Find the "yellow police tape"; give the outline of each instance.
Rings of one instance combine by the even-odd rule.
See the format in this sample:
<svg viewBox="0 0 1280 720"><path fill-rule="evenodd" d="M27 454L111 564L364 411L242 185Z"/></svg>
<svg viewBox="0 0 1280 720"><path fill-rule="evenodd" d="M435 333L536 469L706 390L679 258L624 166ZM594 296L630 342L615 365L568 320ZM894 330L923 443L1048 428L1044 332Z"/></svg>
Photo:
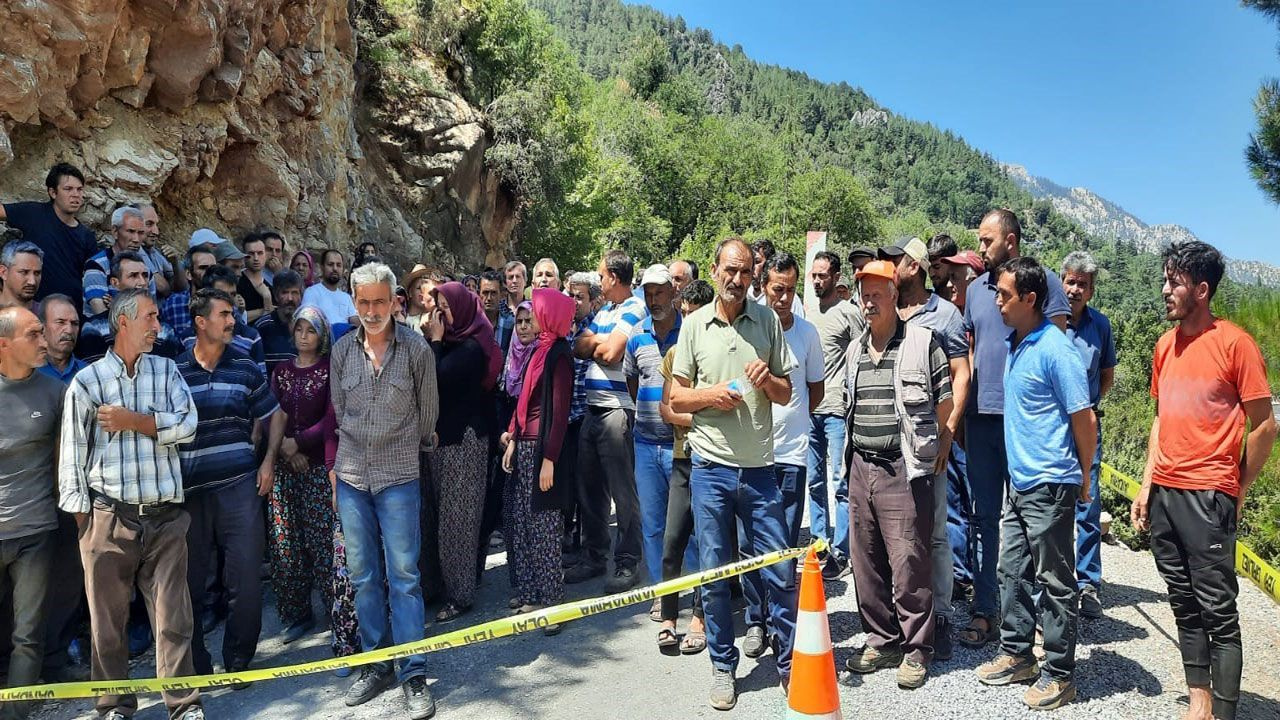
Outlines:
<svg viewBox="0 0 1280 720"><path fill-rule="evenodd" d="M1248 578L1273 600L1280 603L1280 572L1273 568L1243 543L1236 542L1235 568L1238 573ZM1115 491L1130 500L1135 499L1142 485L1133 478L1121 473L1107 463L1102 463L1100 477L1101 484Z"/></svg>
<svg viewBox="0 0 1280 720"><path fill-rule="evenodd" d="M462 647L543 628L549 625L578 619L634 604L653 600L662 596L738 575L803 555L809 547L779 550L714 569L661 582L655 585L608 596L571 602L507 618L502 618L411 643L332 659L274 668L257 669L225 674L181 677L77 682L0 689L0 701L65 699L226 686L238 683L284 678L348 668L420 654ZM810 546L819 552L826 546L822 540L817 540Z"/></svg>

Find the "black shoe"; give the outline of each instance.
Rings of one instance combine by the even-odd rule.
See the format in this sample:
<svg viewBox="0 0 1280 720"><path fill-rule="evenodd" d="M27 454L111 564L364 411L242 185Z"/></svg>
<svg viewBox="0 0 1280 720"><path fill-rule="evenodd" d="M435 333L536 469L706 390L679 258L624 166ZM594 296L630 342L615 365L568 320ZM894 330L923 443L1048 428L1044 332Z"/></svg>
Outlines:
<svg viewBox="0 0 1280 720"><path fill-rule="evenodd" d="M608 593L617 593L625 591L635 586L639 580L639 576L634 567L624 566L618 566L612 577L608 578L605 583L605 591Z"/></svg>
<svg viewBox="0 0 1280 720"><path fill-rule="evenodd" d="M203 632L207 634L212 633L219 623L220 619L214 609L210 608L205 608L200 615L200 621L202 626Z"/></svg>
<svg viewBox="0 0 1280 720"><path fill-rule="evenodd" d="M403 689L409 710L411 720L425 720L432 717L436 712L435 704L424 677L419 676L408 679L404 684Z"/></svg>
<svg viewBox="0 0 1280 720"><path fill-rule="evenodd" d="M248 669L248 662L234 662L225 670L229 673L237 673ZM236 682L229 685L233 691L239 691L247 688L253 683L247 682Z"/></svg>
<svg viewBox="0 0 1280 720"><path fill-rule="evenodd" d="M575 565L564 572L564 582L568 584L572 584L584 582L605 574L605 567L584 561Z"/></svg>
<svg viewBox="0 0 1280 720"><path fill-rule="evenodd" d="M344 699L346 706L359 706L375 697L394 683L394 673L389 669L381 669L374 665L367 665L362 668L359 676L349 689Z"/></svg>
<svg viewBox="0 0 1280 720"><path fill-rule="evenodd" d="M1097 619L1103 617L1103 609L1099 599L1098 589L1091 585L1086 585L1080 592L1080 604L1079 608L1080 616L1089 619Z"/></svg>
<svg viewBox="0 0 1280 720"><path fill-rule="evenodd" d="M849 565L848 561L839 555L831 552L821 571L823 579L829 581L838 579L849 572Z"/></svg>
<svg viewBox="0 0 1280 720"><path fill-rule="evenodd" d="M305 617L290 624L285 630L283 634L282 643L287 645L300 639L308 634L315 626L315 620L313 615L309 614Z"/></svg>
<svg viewBox="0 0 1280 720"><path fill-rule="evenodd" d="M953 641L951 635L951 623L945 616L940 615L936 616L934 640L934 659L943 661L951 659L953 655Z"/></svg>
<svg viewBox="0 0 1280 720"><path fill-rule="evenodd" d="M766 631L764 626L756 625L748 626L742 647L742 651L745 656L749 658L757 658L764 654L766 647Z"/></svg>

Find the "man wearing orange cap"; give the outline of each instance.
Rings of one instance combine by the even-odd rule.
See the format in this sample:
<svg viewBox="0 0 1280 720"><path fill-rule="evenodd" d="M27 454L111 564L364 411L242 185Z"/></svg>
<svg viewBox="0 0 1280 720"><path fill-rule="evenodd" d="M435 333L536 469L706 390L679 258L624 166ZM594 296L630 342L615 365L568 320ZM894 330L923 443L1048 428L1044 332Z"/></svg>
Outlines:
<svg viewBox="0 0 1280 720"><path fill-rule="evenodd" d="M892 261L878 260L867 263L856 275L869 332L850 345L846 375L849 404L844 461L848 469L851 543L862 551L851 555L859 609L867 635L867 644L845 663L848 670L862 674L896 666L898 685L907 688L921 687L933 655L935 624L931 575L931 546L935 477L945 467L952 434L947 422L953 409L950 372L947 357L931 330L907 323L898 316L897 274Z"/></svg>

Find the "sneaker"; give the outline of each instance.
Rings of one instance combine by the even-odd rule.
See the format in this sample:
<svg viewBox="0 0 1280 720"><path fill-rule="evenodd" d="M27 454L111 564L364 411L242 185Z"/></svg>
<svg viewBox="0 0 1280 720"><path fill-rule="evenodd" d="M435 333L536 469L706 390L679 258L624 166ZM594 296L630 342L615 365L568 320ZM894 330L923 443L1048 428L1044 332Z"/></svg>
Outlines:
<svg viewBox="0 0 1280 720"><path fill-rule="evenodd" d="M1080 592L1080 613L1081 617L1092 619L1097 619L1103 617L1103 609L1098 596L1098 589L1091 585L1086 585Z"/></svg>
<svg viewBox="0 0 1280 720"><path fill-rule="evenodd" d="M938 615L935 619L934 650L934 659L941 661L950 660L953 656L953 640L951 634L951 624L948 618L942 615Z"/></svg>
<svg viewBox="0 0 1280 720"><path fill-rule="evenodd" d="M635 586L639 582L639 577L634 567L624 566L618 566L612 576L606 580L604 589L608 593L617 593L625 591Z"/></svg>
<svg viewBox="0 0 1280 720"><path fill-rule="evenodd" d="M574 584L584 582L597 577L604 575L605 571L605 567L585 562L580 562L564 572L564 582L568 584Z"/></svg>
<svg viewBox="0 0 1280 720"><path fill-rule="evenodd" d="M394 683L394 676L390 669L380 669L372 665L363 667L357 679L351 686L347 692L344 701L347 706L357 706L366 702L375 697Z"/></svg>
<svg viewBox="0 0 1280 720"><path fill-rule="evenodd" d="M129 716L125 715L122 711L116 709L112 709L100 718L98 720L129 720Z"/></svg>
<svg viewBox="0 0 1280 720"><path fill-rule="evenodd" d="M314 616L310 614L301 619L290 624L284 631L282 639L282 643L286 645L299 640L308 634L316 625Z"/></svg>
<svg viewBox="0 0 1280 720"><path fill-rule="evenodd" d="M717 710L730 710L736 705L736 680L732 671L714 669L712 687L709 700L710 705Z"/></svg>
<svg viewBox="0 0 1280 720"><path fill-rule="evenodd" d="M1039 673L1038 664L1034 658L1017 657L1002 653L994 659L978 667L976 673L982 683L995 686L1005 685L1035 679Z"/></svg>
<svg viewBox="0 0 1280 720"><path fill-rule="evenodd" d="M897 668L896 679L898 685L903 688L910 689L915 689L920 687L924 684L927 673L927 669L924 665L909 658L904 658L902 662Z"/></svg>
<svg viewBox="0 0 1280 720"><path fill-rule="evenodd" d="M205 715L201 706L191 706L175 720L205 720Z"/></svg>
<svg viewBox="0 0 1280 720"><path fill-rule="evenodd" d="M1077 690L1075 684L1070 680L1055 679L1046 674L1041 674L1036 683L1026 691L1023 699L1026 705L1034 710L1052 710L1060 707L1070 702L1076 698Z"/></svg>
<svg viewBox="0 0 1280 720"><path fill-rule="evenodd" d="M764 654L766 647L766 631L764 626L756 625L752 625L747 628L746 634L743 642L742 649L743 654L749 658L757 658Z"/></svg>
<svg viewBox="0 0 1280 720"><path fill-rule="evenodd" d="M418 676L407 679L403 686L403 690L409 710L411 720L425 720L432 717L436 712L435 704L424 677Z"/></svg>
<svg viewBox="0 0 1280 720"><path fill-rule="evenodd" d="M838 579L846 574L850 571L849 562L845 559L837 554L831 553L825 562L821 571L823 579L829 581Z"/></svg>
<svg viewBox="0 0 1280 720"><path fill-rule="evenodd" d="M862 647L857 653L846 660L845 668L852 672L863 674L873 673L879 670L897 667L904 661L902 649L894 648L879 650L868 645Z"/></svg>

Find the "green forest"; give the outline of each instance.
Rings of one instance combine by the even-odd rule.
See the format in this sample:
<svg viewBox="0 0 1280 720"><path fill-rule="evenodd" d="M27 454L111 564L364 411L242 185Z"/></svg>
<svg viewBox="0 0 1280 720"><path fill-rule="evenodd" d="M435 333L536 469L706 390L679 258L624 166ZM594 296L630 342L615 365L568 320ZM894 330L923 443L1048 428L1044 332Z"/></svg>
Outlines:
<svg viewBox="0 0 1280 720"><path fill-rule="evenodd" d="M1008 207L1020 214L1026 235L1024 251L1055 267L1070 250L1089 249L1103 268L1095 303L1115 324L1119 358L1115 388L1104 403L1104 459L1130 475L1141 475L1153 407L1149 394L1152 347L1169 325L1163 320L1160 258L1107 238L1094 237L1011 183L992 158L950 132L896 115L850 84L821 83L799 72L753 61L741 48L718 44L707 30L687 27L682 19L613 0L382 0L360 12L362 51L374 91L390 102L411 102L414 90L427 91L443 75L490 116L495 143L485 159L523 204L517 244L523 258L555 257L562 268L589 268L604 248L623 247L642 265L679 256L707 263L715 241L728 234L770 239L782 249L801 254L806 231L823 229L836 249L945 232L973 248L977 223L990 207ZM1274 375L1280 355L1280 294L1224 281L1216 302L1217 310L1255 333ZM1273 459L1251 493L1240 536L1263 556L1280 562L1280 470ZM1127 527L1128 503L1107 497L1119 537L1141 545Z"/></svg>

